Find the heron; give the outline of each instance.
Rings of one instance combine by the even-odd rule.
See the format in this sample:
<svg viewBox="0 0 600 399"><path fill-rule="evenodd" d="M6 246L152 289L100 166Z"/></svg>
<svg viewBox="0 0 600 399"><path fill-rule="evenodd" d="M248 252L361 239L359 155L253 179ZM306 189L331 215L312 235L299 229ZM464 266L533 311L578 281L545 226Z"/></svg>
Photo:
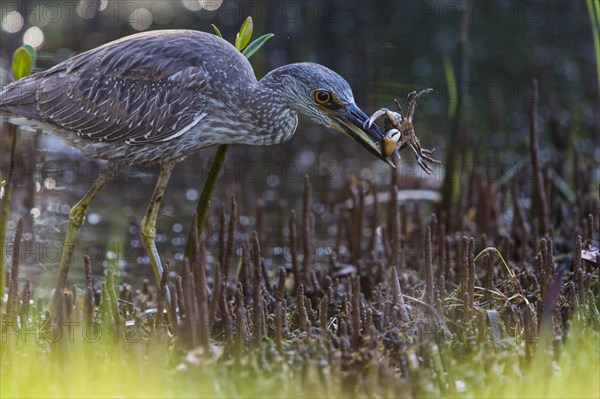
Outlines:
<svg viewBox="0 0 600 399"><path fill-rule="evenodd" d="M51 132L90 158L108 161L107 165L87 192L72 208L69 214L65 235L65 244L73 243L84 221L87 209L96 195L118 171L131 165L160 165L160 172L149 204L140 225L141 240L157 280L160 281L163 269L155 243L158 211L168 182L176 163L204 148L222 144L273 145L289 140L297 129L299 113L319 124L335 129L352 138L381 160L392 163L381 151L380 144L384 134L376 124L368 125L368 116L356 105L350 85L337 73L322 65L308 62L288 64L274 69L258 81L248 60L232 45L216 35L192 30L158 30L131 35L74 56L45 71L34 74L8 85L0 94L0 112L27 119L31 126ZM64 245L59 263L59 273L66 270L72 254L73 245ZM53 314L58 296L54 294L48 309Z"/></svg>

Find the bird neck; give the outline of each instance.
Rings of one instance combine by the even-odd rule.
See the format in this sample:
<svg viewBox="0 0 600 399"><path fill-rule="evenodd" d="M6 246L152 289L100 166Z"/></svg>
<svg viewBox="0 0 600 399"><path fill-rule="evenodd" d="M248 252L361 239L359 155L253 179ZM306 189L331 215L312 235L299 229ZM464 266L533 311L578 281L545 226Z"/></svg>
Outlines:
<svg viewBox="0 0 600 399"><path fill-rule="evenodd" d="M296 86L290 83L292 83L289 77L293 72L294 64L289 64L277 68L271 71L260 80L257 84L258 91L272 97L272 101L276 102L280 106L293 110L294 110L294 104L290 102L290 91Z"/></svg>
<svg viewBox="0 0 600 399"><path fill-rule="evenodd" d="M248 105L247 109L251 110L250 117L255 125L261 132L261 145L276 144L289 140L293 135L296 129L298 121L297 113L291 108L287 98L282 89L282 82L278 73L279 67L265 76L247 91L247 97L245 101Z"/></svg>

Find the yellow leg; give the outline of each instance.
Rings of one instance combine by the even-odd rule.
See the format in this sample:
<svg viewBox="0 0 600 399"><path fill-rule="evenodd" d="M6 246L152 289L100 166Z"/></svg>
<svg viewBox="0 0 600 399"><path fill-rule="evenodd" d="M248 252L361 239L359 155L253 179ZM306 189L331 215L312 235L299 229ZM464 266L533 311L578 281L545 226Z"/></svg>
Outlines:
<svg viewBox="0 0 600 399"><path fill-rule="evenodd" d="M160 286L163 270L160 258L155 245L156 231L156 221L165 190L176 162L165 162L161 164L161 170L153 193L152 198L141 224L141 233L142 243L148 255L157 281ZM172 316L170 310L171 297L167 284L167 294L166 298L168 306L166 308L169 321L173 324Z"/></svg>
<svg viewBox="0 0 600 399"><path fill-rule="evenodd" d="M87 208L97 194L112 177L118 168L117 164L109 163L105 169L79 202L73 206L70 212L66 232L65 239L63 244L59 266L59 276L56 286L48 307L49 313L52 319L55 314L57 304L66 279L73 252L74 247L78 234L80 228L84 221Z"/></svg>

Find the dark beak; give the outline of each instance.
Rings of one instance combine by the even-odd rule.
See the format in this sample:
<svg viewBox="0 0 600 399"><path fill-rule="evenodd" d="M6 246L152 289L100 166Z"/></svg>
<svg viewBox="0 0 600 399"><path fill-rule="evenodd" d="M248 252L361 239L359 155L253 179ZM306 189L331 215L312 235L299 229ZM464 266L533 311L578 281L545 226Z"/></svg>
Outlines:
<svg viewBox="0 0 600 399"><path fill-rule="evenodd" d="M395 166L391 159L383 155L381 148L381 143L384 136L383 132L375 123L369 128L364 127L365 123L368 119L367 115L353 103L349 103L335 110L330 109L328 113L334 122L334 127L350 137L360 144L378 158L392 166Z"/></svg>

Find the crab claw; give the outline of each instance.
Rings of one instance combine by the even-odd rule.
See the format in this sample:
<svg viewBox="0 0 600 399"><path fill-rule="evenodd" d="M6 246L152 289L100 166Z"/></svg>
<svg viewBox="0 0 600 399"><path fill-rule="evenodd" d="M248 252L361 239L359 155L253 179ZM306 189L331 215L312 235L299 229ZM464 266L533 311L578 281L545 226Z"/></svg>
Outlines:
<svg viewBox="0 0 600 399"><path fill-rule="evenodd" d="M391 155L395 150L397 142L392 139L388 137L384 137L382 141L382 150L383 154L387 157Z"/></svg>
<svg viewBox="0 0 600 399"><path fill-rule="evenodd" d="M401 138L401 133L397 128L393 128L388 130L382 140L382 150L383 154L387 157L391 156L396 150L398 143Z"/></svg>
<svg viewBox="0 0 600 399"><path fill-rule="evenodd" d="M376 119L377 119L382 116L387 114L388 110L387 108L381 108L381 109L377 111L363 124L363 128L370 128Z"/></svg>
<svg viewBox="0 0 600 399"><path fill-rule="evenodd" d="M401 133L398 129L394 128L387 130L384 136L391 139L396 142L398 142L399 141L401 137Z"/></svg>

